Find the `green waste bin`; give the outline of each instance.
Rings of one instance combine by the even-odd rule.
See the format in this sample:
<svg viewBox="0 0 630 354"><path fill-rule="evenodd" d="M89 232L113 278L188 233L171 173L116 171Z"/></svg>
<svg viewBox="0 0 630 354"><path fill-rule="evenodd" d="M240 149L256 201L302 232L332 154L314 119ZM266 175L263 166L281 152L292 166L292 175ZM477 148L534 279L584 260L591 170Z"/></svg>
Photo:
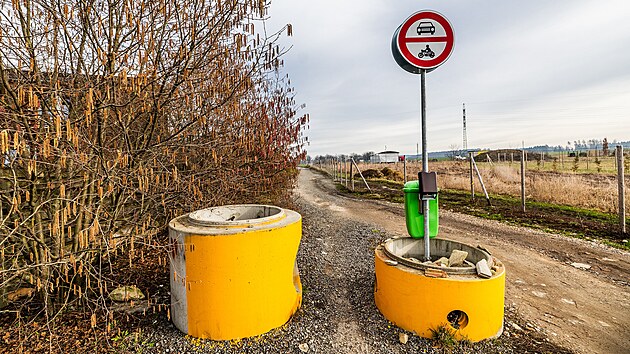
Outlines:
<svg viewBox="0 0 630 354"><path fill-rule="evenodd" d="M424 215L420 214L421 206L419 198L419 181L417 180L406 182L403 189L405 195L404 199L406 219L406 224L409 235L414 238L422 238L424 235ZM436 236L438 232L438 200L436 196L436 199L429 200L429 236L432 238Z"/></svg>

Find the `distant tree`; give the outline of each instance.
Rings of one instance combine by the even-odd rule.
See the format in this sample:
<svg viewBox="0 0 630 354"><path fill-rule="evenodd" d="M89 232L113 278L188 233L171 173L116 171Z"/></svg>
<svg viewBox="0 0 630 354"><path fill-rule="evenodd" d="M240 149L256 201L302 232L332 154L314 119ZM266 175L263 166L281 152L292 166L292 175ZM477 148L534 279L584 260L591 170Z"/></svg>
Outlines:
<svg viewBox="0 0 630 354"><path fill-rule="evenodd" d="M572 170L573 172L577 172L579 168L579 153L576 153L575 156L573 163Z"/></svg>
<svg viewBox="0 0 630 354"><path fill-rule="evenodd" d="M372 156L376 154L372 151L370 151L362 154L361 159L366 162L369 162Z"/></svg>
<svg viewBox="0 0 630 354"><path fill-rule="evenodd" d="M600 173L602 169L601 168L601 160L597 157L596 157L594 162L595 162L598 174L599 173Z"/></svg>
<svg viewBox="0 0 630 354"><path fill-rule="evenodd" d="M608 138L604 138L602 144L602 149L604 157L609 155L609 145L607 139Z"/></svg>

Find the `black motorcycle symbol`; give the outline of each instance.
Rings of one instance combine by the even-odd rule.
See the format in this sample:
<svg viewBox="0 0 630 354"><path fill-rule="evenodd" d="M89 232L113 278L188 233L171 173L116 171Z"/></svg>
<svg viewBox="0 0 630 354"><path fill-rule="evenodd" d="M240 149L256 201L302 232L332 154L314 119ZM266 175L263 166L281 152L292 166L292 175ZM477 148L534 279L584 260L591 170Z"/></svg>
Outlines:
<svg viewBox="0 0 630 354"><path fill-rule="evenodd" d="M427 44L425 49L421 50L419 54L418 55L419 58L422 58L426 56L430 58L432 58L436 55L435 54L430 48L428 44Z"/></svg>

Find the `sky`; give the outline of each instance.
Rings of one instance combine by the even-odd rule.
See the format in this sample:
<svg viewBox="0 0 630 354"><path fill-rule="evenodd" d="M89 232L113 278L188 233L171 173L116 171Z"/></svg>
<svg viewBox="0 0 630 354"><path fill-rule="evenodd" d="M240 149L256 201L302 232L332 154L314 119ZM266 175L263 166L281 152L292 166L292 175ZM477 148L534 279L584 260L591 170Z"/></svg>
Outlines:
<svg viewBox="0 0 630 354"><path fill-rule="evenodd" d="M548 144L566 146L568 141L596 139L630 140L630 0L560 0L454 0L448 1L370 0L272 0L267 29L278 29L289 22L293 27L293 36L282 39L281 45L290 49L285 56L283 72L288 73L296 92L296 103L306 105L300 114L309 113L308 150L309 156L360 153L371 151L395 150L403 154L415 154L418 142L422 147L420 128L420 76L408 73L398 66L392 56L390 44L395 30L416 11L431 9L444 15L454 27L455 43L452 55L444 64L426 75L427 135L428 152L462 148L462 103L466 105L467 134L468 148L513 148Z"/></svg>

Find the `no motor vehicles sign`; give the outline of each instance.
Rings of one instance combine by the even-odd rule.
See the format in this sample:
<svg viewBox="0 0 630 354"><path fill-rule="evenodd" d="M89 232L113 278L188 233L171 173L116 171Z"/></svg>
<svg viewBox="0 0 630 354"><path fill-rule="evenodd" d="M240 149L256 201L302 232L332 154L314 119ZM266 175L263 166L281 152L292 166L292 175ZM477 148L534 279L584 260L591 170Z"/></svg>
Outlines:
<svg viewBox="0 0 630 354"><path fill-rule="evenodd" d="M425 10L416 13L409 17L396 31L392 39L392 52L397 63L404 69L409 72L418 74L423 69L428 72L434 69L446 61L449 57L453 50L454 38L453 30L451 25L445 17L438 13L430 10Z"/></svg>

